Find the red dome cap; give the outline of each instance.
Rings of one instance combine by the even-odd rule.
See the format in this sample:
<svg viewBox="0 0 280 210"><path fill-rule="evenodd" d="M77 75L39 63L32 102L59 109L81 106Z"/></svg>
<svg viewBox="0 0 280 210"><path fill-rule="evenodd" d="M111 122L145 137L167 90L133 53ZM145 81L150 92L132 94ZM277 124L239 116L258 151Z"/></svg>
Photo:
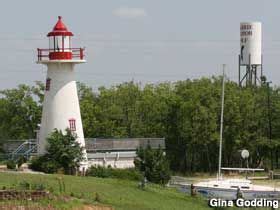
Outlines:
<svg viewBox="0 0 280 210"><path fill-rule="evenodd" d="M56 24L53 29L53 31L49 32L47 36L49 37L50 36L60 36L58 35L65 36L73 36L73 33L69 31L68 30L64 23L62 21L62 17L60 16L58 16L58 20Z"/></svg>

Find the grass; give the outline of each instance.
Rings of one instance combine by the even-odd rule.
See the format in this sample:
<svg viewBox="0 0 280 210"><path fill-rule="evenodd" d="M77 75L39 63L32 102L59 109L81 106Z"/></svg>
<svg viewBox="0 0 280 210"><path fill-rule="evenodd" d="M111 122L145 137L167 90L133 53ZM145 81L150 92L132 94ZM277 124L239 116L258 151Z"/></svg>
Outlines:
<svg viewBox="0 0 280 210"><path fill-rule="evenodd" d="M53 196L49 199L45 199L38 202L28 201L0 201L0 210L3 205L16 206L26 206L31 207L28 209L41 209L38 207L44 207L44 209L79 209L83 209L83 204L99 204L108 206L112 206L116 210L205 210L214 209L225 210L227 209L232 210L243 209L241 208L212 208L208 207L207 203L208 202L198 197L194 198L179 192L175 189L171 188L162 187L158 185L148 185L144 190L138 189L138 183L134 181L122 180L118 179L87 177L80 177L60 175L42 175L15 173L4 173L0 173L0 189L7 188L17 188L23 182L27 182L32 185L41 184L43 183L46 188L51 191ZM258 183L263 183L268 181L258 181ZM271 208L258 208L260 210ZM245 208L249 210L251 208Z"/></svg>
<svg viewBox="0 0 280 210"><path fill-rule="evenodd" d="M58 209L70 209L77 206L80 206L85 203L90 204L94 204L98 203L108 205L113 207L117 210L177 210L191 209L202 210L209 209L207 202L199 198L194 198L179 192L175 189L166 188L156 185L149 185L144 190L138 189L138 183L133 181L106 178L106 179L90 177L81 177L58 175L40 175L28 174L6 173L0 173L0 190L4 187L9 188L18 186L20 182L25 181L34 184L43 183L53 194L57 196L55 200L44 200L40 201L40 205L47 206L51 204L54 207ZM63 188L61 183L65 184L65 191ZM71 198L66 201L64 200L71 197Z"/></svg>

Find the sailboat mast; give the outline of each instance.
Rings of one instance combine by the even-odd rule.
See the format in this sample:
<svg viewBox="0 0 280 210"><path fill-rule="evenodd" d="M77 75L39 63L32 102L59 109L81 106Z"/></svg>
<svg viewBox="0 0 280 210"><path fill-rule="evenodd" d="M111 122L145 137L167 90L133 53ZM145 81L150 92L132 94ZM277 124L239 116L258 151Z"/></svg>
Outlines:
<svg viewBox="0 0 280 210"><path fill-rule="evenodd" d="M223 70L222 85L222 89L221 106L221 110L220 127L220 134L219 151L219 158L218 175L218 179L222 178L221 177L221 169L222 153L222 146L223 130L223 121L224 105L224 97L225 81L225 69L226 65L224 63L223 66Z"/></svg>

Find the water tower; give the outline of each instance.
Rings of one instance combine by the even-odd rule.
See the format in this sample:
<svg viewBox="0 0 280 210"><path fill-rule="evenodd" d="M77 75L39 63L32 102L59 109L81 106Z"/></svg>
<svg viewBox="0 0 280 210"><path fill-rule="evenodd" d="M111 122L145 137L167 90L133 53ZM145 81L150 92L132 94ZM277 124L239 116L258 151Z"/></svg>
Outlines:
<svg viewBox="0 0 280 210"><path fill-rule="evenodd" d="M74 34L69 31L63 22L61 17L59 16L57 22L52 31L48 33L47 37L49 38L49 49L38 49L38 63L43 64L47 66L47 73L43 106L43 110L39 135L38 152L40 156L45 153L47 144L46 139L50 133L56 129L64 131L68 128L77 135L77 140L83 148L85 147L85 143L79 103L75 78L75 73L74 68L76 64L85 63L84 56L84 48L72 48L71 38ZM85 161L81 162L81 170L86 170L87 166L86 151L84 150Z"/></svg>
<svg viewBox="0 0 280 210"><path fill-rule="evenodd" d="M260 22L242 22L240 25L240 43L239 66L239 86L256 86L262 82L261 79L263 75L262 60L262 26Z"/></svg>

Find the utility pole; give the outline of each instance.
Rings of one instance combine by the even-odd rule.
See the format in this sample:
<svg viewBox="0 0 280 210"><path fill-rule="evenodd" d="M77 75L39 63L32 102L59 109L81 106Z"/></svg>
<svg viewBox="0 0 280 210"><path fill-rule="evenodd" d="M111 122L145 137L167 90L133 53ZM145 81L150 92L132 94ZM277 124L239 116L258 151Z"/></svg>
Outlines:
<svg viewBox="0 0 280 210"><path fill-rule="evenodd" d="M267 100L268 116L268 134L270 142L271 145L272 143L272 127L271 110L271 104L270 87L270 83L272 83L271 80L270 82L266 82L267 88ZM275 169L274 168L273 163L273 149L270 149L270 153L271 165L271 170Z"/></svg>
<svg viewBox="0 0 280 210"><path fill-rule="evenodd" d="M222 88L221 105L221 110L220 127L220 134L219 151L219 158L218 175L218 179L221 179L221 170L222 154L222 146L223 130L223 121L224 105L224 97L225 81L225 69L226 65L224 63L223 65L223 71L222 84Z"/></svg>

